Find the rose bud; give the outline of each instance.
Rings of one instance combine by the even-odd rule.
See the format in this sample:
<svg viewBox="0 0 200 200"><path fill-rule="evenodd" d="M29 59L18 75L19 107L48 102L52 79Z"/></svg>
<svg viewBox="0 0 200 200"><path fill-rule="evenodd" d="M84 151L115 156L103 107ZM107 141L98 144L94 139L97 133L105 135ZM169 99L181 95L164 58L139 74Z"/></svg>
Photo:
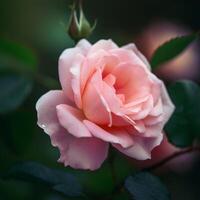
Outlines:
<svg viewBox="0 0 200 200"><path fill-rule="evenodd" d="M37 102L36 107L38 118L38 124L51 138L52 145L58 147L61 155L59 159L66 166L70 166L74 168L95 170L99 168L108 155L108 149L110 144L124 154L132 158L139 160L143 160L150 159L152 149L160 144L163 138L163 128L174 110L174 106L169 97L163 82L156 77L150 70L149 64L143 55L139 52L134 44L130 44L119 48L112 40L101 40L92 45L86 40L81 40L74 48L66 49L61 55L59 59L59 77L62 88L61 90L53 90L43 95Z"/></svg>
<svg viewBox="0 0 200 200"><path fill-rule="evenodd" d="M69 23L68 32L71 38L75 41L79 41L80 39L89 37L95 28L96 26L96 21L92 27L88 21L85 16L82 7L82 6L81 2L79 8L80 14L79 21L77 17L77 12L75 8L75 4L73 7L72 5L72 10L70 19Z"/></svg>
<svg viewBox="0 0 200 200"><path fill-rule="evenodd" d="M197 47L197 43L193 43L182 53L178 56L172 60L163 64L157 69L155 71L156 75L163 79L170 81L180 79L191 79L195 80L200 76L198 68L200 61L198 53L199 51ZM186 35L190 33L190 30L189 30L183 26L168 22L164 22L160 22L154 23L147 27L142 34L138 37L137 42L138 47L142 50L145 56L150 60L155 50L161 45L167 41L178 36Z"/></svg>

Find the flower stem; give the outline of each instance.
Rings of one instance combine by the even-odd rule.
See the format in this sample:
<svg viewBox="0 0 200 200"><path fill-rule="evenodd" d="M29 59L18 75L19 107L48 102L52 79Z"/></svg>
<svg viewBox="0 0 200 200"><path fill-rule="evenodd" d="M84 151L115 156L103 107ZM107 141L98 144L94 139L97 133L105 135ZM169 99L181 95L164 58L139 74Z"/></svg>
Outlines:
<svg viewBox="0 0 200 200"><path fill-rule="evenodd" d="M115 172L114 159L114 155L115 157L114 152L115 151L111 150L110 155L108 162L109 162L110 168L112 178L114 185L116 182L116 176Z"/></svg>
<svg viewBox="0 0 200 200"><path fill-rule="evenodd" d="M200 153L200 147L193 147L180 151L176 152L173 154L167 157L155 164L149 167L143 169L143 171L152 171L157 169L161 167L169 162L174 159L182 155L190 153L195 151L199 151Z"/></svg>

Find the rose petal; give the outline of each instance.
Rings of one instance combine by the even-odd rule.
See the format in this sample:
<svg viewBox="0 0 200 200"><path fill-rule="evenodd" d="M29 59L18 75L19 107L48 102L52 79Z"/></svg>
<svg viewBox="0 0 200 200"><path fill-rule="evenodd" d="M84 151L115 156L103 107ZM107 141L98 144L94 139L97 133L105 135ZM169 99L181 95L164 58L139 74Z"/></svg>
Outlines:
<svg viewBox="0 0 200 200"><path fill-rule="evenodd" d="M145 65L142 65L146 67L150 70L151 69L150 65L148 61L144 55L139 51L134 43L130 43L130 44L124 46L121 48L133 51L138 58L140 58L140 59L143 63Z"/></svg>
<svg viewBox="0 0 200 200"><path fill-rule="evenodd" d="M139 120L143 119L148 116L151 111L152 111L153 107L153 99L151 95L150 95L148 99L143 103L142 102L142 107L140 112L134 114L128 115L132 118L131 119L135 120Z"/></svg>
<svg viewBox="0 0 200 200"><path fill-rule="evenodd" d="M52 90L54 91L50 91L42 96L37 102L36 105L37 114L38 118L38 124L46 133L50 135L58 129L60 125L59 124L57 117L56 108L57 105L65 103L69 103L66 98L63 92L58 90Z"/></svg>
<svg viewBox="0 0 200 200"><path fill-rule="evenodd" d="M83 109L84 113L87 118L88 119L98 124L105 125L111 124L112 119L111 118L111 112L105 100L101 94L102 86L102 79L101 75L99 71L97 71L93 76L85 89L83 96ZM98 111L98 115L97 113Z"/></svg>
<svg viewBox="0 0 200 200"><path fill-rule="evenodd" d="M155 116L148 115L150 116L147 117L143 120L145 124L145 125L150 126L155 125L163 121L163 115Z"/></svg>
<svg viewBox="0 0 200 200"><path fill-rule="evenodd" d="M90 48L89 53L90 54L97 51L101 49L107 51L118 48L118 46L110 39L108 40L100 40L96 43Z"/></svg>
<svg viewBox="0 0 200 200"><path fill-rule="evenodd" d="M116 77L115 89L116 87L116 92L120 94L125 94L126 104L131 102L135 100L133 99L136 99L147 96L149 93L151 88L150 87L150 82L148 78L148 75L142 67L138 65L135 65L131 63L125 63L118 65L118 67L114 69L115 70L111 73Z"/></svg>
<svg viewBox="0 0 200 200"><path fill-rule="evenodd" d="M107 157L109 144L100 140L96 138L77 138L66 132L66 130L62 128L56 131L58 132L54 132L51 136L52 145L58 147L61 155L58 161L64 163L65 166L69 166L76 169L87 169L94 170L98 169L106 158Z"/></svg>
<svg viewBox="0 0 200 200"><path fill-rule="evenodd" d="M161 82L155 75L151 73L151 75L149 72L149 79L151 79L151 92L150 92L153 98L154 104L154 105L157 104L158 101L161 95L162 80Z"/></svg>
<svg viewBox="0 0 200 200"><path fill-rule="evenodd" d="M170 98L168 93L167 92L166 88L163 82L162 83L161 91L161 95L163 106L163 124L165 124L167 122L174 111L175 107Z"/></svg>
<svg viewBox="0 0 200 200"><path fill-rule="evenodd" d="M113 143L121 145L123 147L128 147L133 144L133 141L131 137L126 131L125 129L115 128L108 128L108 131L105 130L95 124L90 121L86 120L84 120L84 123L90 131L94 137L96 137L104 141Z"/></svg>
<svg viewBox="0 0 200 200"><path fill-rule="evenodd" d="M81 89L80 83L81 85L80 79L81 75L80 75L83 62L84 62L84 58L81 54L77 54L75 57L74 55L75 59L70 69L71 77L71 87L73 91L74 96L74 100L77 106L77 107L81 109L82 107Z"/></svg>
<svg viewBox="0 0 200 200"><path fill-rule="evenodd" d="M87 82L95 71L98 69L100 69L103 71L102 76L103 77L104 77L110 73L117 65L119 61L120 60L116 57L110 54L104 50L101 49L87 56L87 57L84 61L81 71L81 92L83 93L84 90Z"/></svg>
<svg viewBox="0 0 200 200"><path fill-rule="evenodd" d="M78 48L72 48L64 51L61 55L59 59L59 77L62 88L66 96L73 102L74 102L74 96L73 91L71 86L72 74L70 71L70 69L74 61L74 55L79 54L80 54L80 49Z"/></svg>
<svg viewBox="0 0 200 200"><path fill-rule="evenodd" d="M86 56L88 52L92 45L91 46L90 42L85 39L81 39L77 44L76 47L80 48L83 55L84 54Z"/></svg>
<svg viewBox="0 0 200 200"><path fill-rule="evenodd" d="M62 127L63 127L71 134L76 137L90 137L92 136L88 129L87 128L82 122L84 119L85 118L83 114L77 109L73 107L67 105L61 104L56 107L57 111L57 113L58 119Z"/></svg>
<svg viewBox="0 0 200 200"><path fill-rule="evenodd" d="M160 144L163 138L163 134L160 134L156 136L158 137L146 138L145 137L135 136L133 137L134 143L131 147L127 148L123 148L119 145L115 144L111 144L116 148L121 152L132 158L139 160L143 160L150 159L151 157L151 153L152 149Z"/></svg>
<svg viewBox="0 0 200 200"><path fill-rule="evenodd" d="M67 49L62 53L59 59L59 77L61 84L63 90L66 96L73 102L74 100L74 94L72 88L72 84L71 82L73 77L77 74L74 73L81 70L77 68L81 68L81 66L80 66L83 61L84 55L86 55L91 46L90 43L85 40L81 40L77 45L76 47ZM75 65L76 70L74 69L70 70L73 65ZM79 55L79 58L77 59L76 55ZM79 73L77 76L78 76L79 79ZM80 55L82 55L82 59L81 57Z"/></svg>
<svg viewBox="0 0 200 200"><path fill-rule="evenodd" d="M161 98L160 98L157 103L153 108L150 113L151 116L158 116L162 114L163 112L163 106Z"/></svg>

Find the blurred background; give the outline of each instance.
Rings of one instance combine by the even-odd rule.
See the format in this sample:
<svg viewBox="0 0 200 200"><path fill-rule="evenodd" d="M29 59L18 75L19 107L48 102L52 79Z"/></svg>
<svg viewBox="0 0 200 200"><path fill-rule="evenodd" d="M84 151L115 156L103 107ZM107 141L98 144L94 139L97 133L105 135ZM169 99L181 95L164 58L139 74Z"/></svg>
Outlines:
<svg viewBox="0 0 200 200"><path fill-rule="evenodd" d="M1 74L0 79L0 97L6 94L3 90L5 86L18 85L25 91L25 98L15 105L9 110L5 112L4 107L0 109L0 174L2 174L13 164L19 161L36 161L51 167L69 171L76 174L78 178L91 193L94 196L106 195L112 192L113 186L111 174L107 161L101 169L95 172L86 172L76 171L64 167L56 162L58 158L59 154L57 150L51 146L49 137L40 129L36 125L37 117L36 119L35 103L40 96L50 89L44 86L52 83L51 79L41 80L42 74L58 80L57 64L58 58L62 51L66 48L72 47L74 43L69 37L66 32L70 12L69 6L73 1L63 0L0 0L0 54L6 45L13 42L18 45L29 48L32 53L35 64L38 72L37 80L30 84L23 85L21 80L7 78L7 74ZM117 44L122 45L133 41L149 60L155 49L161 44L171 38L193 32L199 31L200 23L200 3L196 0L171 0L165 1L153 0L149 1L143 0L122 0L124 1L108 0L95 1L89 0L83 0L85 13L90 22L93 22L96 18L98 22L94 33L89 40L93 42L103 38L112 38ZM159 175L172 194L172 199L179 200L195 200L200 199L200 162L198 153L193 153L186 156L182 156L177 160L172 162L155 172L156 175ZM175 59L165 64L162 69L154 72L160 77L168 83L178 79L190 79L200 83L200 72L199 67L200 63L199 48L199 44L194 43L188 49ZM51 200L61 200L65 198L55 193L40 185L14 180L5 181L0 179L0 199L5 200L15 199L24 200L28 199ZM142 168L150 165L169 155L175 151L180 150L171 145L165 140L160 147L156 148L153 154L153 160L146 162L138 162L117 157L115 162L120 182L128 174L138 168ZM15 54L20 55L19 52L12 49ZM0 68L2 64L0 55ZM0 101L0 105L6 103ZM31 76L31 73L24 75ZM120 199L127 199L124 196ZM12 89L16 92L17 88Z"/></svg>

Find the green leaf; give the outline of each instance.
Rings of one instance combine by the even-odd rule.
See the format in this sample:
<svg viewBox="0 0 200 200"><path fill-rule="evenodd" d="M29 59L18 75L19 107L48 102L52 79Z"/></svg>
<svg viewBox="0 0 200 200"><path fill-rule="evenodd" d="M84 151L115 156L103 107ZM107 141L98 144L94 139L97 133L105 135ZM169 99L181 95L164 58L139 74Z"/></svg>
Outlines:
<svg viewBox="0 0 200 200"><path fill-rule="evenodd" d="M129 192L134 200L168 200L170 199L170 195L168 191L158 178L147 172L139 172L133 176L130 176L126 179L125 183L125 187Z"/></svg>
<svg viewBox="0 0 200 200"><path fill-rule="evenodd" d="M13 166L3 178L6 179L17 179L36 183L40 183L49 187L53 190L60 193L65 196L68 197L76 197L85 196L82 192L82 188L75 176L69 173L59 170L52 169L45 166L41 164L34 162L23 162L25 163L20 163Z"/></svg>
<svg viewBox="0 0 200 200"><path fill-rule="evenodd" d="M32 80L37 69L37 60L33 52L29 49L21 45L11 41L0 38L0 88L1 92L0 97L0 114L8 112L14 110L22 104L25 99L30 93L32 88L33 80Z"/></svg>
<svg viewBox="0 0 200 200"><path fill-rule="evenodd" d="M11 69L17 71L36 71L37 69L38 62L36 57L32 50L23 46L23 45L17 43L9 40L7 40L0 38L0 70L4 69Z"/></svg>
<svg viewBox="0 0 200 200"><path fill-rule="evenodd" d="M13 110L20 106L28 95L30 94L32 87L32 81L26 79L22 77L15 75L3 75L5 76L0 76L0 114L12 111Z"/></svg>
<svg viewBox="0 0 200 200"><path fill-rule="evenodd" d="M162 64L174 58L184 51L198 36L197 34L193 34L184 36L174 38L164 43L164 44L157 48L157 49L154 53L151 60L151 66L153 70L157 68Z"/></svg>
<svg viewBox="0 0 200 200"><path fill-rule="evenodd" d="M200 89L198 85L191 81L177 81L168 88L169 94L176 107L175 111L173 115L170 119L165 128L167 135L168 138L170 142L179 147L187 147L192 145L195 139L195 138L199 137L200 131Z"/></svg>

